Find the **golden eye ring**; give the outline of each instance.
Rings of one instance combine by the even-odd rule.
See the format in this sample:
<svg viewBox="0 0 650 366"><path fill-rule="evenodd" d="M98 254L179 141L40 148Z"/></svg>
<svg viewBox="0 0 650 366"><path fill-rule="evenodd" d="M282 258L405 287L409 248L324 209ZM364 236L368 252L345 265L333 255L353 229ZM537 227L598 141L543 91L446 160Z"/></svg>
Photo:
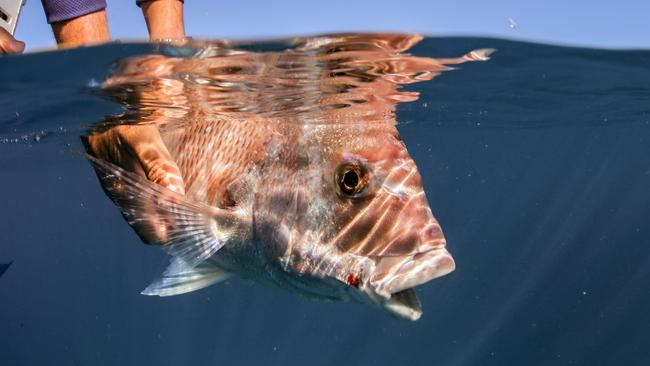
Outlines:
<svg viewBox="0 0 650 366"><path fill-rule="evenodd" d="M354 164L344 164L337 169L336 181L340 192L347 196L354 197L362 193L367 184L367 173L361 166Z"/></svg>

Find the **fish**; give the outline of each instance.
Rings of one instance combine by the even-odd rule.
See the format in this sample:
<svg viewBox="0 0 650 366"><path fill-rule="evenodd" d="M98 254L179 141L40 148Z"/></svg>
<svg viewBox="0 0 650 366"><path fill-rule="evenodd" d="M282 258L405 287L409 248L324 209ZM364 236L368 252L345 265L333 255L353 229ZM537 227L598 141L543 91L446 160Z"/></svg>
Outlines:
<svg viewBox="0 0 650 366"><path fill-rule="evenodd" d="M0 276L1 278L4 274L6 272L13 262L13 261L10 262L5 264L1 263L0 264Z"/></svg>
<svg viewBox="0 0 650 366"><path fill-rule="evenodd" d="M445 236L428 203L420 173L396 127L395 107L398 102L417 100L417 93L398 90L399 85L430 79L451 68L445 64L488 59L489 50L442 61L411 56L403 52L419 41L419 36L370 34L315 37L295 40L286 51L257 52L207 44L184 47L182 56L146 56L124 60L104 86L106 93L129 107L125 114L102 124L83 139L89 159L105 192L143 241L160 247L173 258L164 273L141 292L145 295L166 297L195 291L222 281L234 275L300 294L307 298L328 301L355 301L377 307L400 319L418 320L423 310L414 288L453 271L456 263L447 248ZM113 152L124 148L130 136L159 135L159 143L137 143L146 146L161 145L178 167L178 177L161 168L165 181L183 181L183 190L164 188L114 156L98 154L97 138Z"/></svg>

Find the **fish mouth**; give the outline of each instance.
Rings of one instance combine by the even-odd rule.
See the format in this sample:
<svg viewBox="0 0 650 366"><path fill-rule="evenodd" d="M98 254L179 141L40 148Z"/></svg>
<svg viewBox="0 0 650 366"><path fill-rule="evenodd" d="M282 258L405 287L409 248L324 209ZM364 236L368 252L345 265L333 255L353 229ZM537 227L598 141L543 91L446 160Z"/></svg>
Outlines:
<svg viewBox="0 0 650 366"><path fill-rule="evenodd" d="M383 308L396 317L400 319L404 319L414 321L418 320L422 314L422 309L420 301L412 287L404 290L391 294L390 298L379 305Z"/></svg>
<svg viewBox="0 0 650 366"><path fill-rule="evenodd" d="M378 296L375 300L379 306L398 318L414 321L419 319L422 314L422 307L414 289L417 286L452 272L455 268L455 263L450 253L443 247L416 254L396 257L382 257L377 260L377 270L371 282L374 291Z"/></svg>

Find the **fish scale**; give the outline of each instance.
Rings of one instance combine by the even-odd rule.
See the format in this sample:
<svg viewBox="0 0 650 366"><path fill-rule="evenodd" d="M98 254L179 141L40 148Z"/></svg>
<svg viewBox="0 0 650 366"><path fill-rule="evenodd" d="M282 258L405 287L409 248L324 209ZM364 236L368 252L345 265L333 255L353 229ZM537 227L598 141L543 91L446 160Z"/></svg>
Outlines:
<svg viewBox="0 0 650 366"><path fill-rule="evenodd" d="M186 187L186 195L194 200L202 202L219 207L224 207L228 201L227 188L231 183L260 161L265 149L264 143L268 138L268 127L260 124L243 121L229 121L224 118L214 120L198 120L190 125L181 127L169 126L161 131L162 138L180 170ZM244 138L247 143L236 143ZM208 145L212 148L202 148Z"/></svg>

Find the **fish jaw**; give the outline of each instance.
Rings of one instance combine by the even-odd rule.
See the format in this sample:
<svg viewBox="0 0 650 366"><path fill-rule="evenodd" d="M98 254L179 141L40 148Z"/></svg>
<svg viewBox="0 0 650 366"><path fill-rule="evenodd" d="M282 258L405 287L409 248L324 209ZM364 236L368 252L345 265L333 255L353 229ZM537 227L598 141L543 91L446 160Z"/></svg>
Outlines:
<svg viewBox="0 0 650 366"><path fill-rule="evenodd" d="M379 306L394 316L399 319L414 321L418 320L422 314L422 309L421 304L414 290L412 289L407 289L391 295L388 300L378 303Z"/></svg>
<svg viewBox="0 0 650 366"><path fill-rule="evenodd" d="M374 303L398 318L414 321L420 318L422 314L421 304L413 288L449 273L455 269L455 262L450 253L444 247L429 250L425 252L401 256L376 258L375 273L368 282L366 292L368 296Z"/></svg>

